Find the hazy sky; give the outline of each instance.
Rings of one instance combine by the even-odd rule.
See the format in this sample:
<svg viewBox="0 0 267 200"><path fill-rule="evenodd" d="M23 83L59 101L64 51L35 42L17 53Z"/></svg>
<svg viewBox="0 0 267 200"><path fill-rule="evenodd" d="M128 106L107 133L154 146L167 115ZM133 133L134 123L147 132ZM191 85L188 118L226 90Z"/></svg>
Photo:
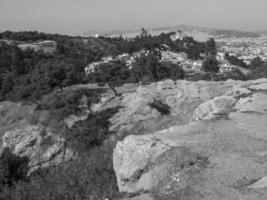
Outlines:
<svg viewBox="0 0 267 200"><path fill-rule="evenodd" d="M267 0L0 0L0 31L9 30L34 30L55 33L77 34L86 32L90 30L119 30L136 29L143 26L148 28L183 24L222 28L249 30L267 30Z"/></svg>

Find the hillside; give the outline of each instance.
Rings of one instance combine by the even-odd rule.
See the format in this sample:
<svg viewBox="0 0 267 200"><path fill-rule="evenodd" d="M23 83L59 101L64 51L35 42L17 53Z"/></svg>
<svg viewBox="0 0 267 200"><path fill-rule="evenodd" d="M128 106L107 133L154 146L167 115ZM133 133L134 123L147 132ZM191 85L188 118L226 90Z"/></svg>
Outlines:
<svg viewBox="0 0 267 200"><path fill-rule="evenodd" d="M149 33L153 35L158 35L163 32L164 33L172 32L175 31L175 32L180 30L181 31L186 34L194 36L195 34L200 33L205 33L209 35L211 37L219 36L228 37L256 37L260 36L260 34L255 32L242 31L238 30L229 30L221 29L209 28L201 27L186 25L179 25L175 26L171 26L154 28L146 28ZM117 36L121 35L124 37L128 37L130 38L140 34L140 30L120 30L122 31L117 30L113 30L111 31L90 31L83 34L83 35L88 36L94 36L97 34L102 35L106 35L111 37L113 36Z"/></svg>
<svg viewBox="0 0 267 200"><path fill-rule="evenodd" d="M49 96L43 99L41 108L35 104L2 102L0 104L2 148L9 147L14 155L21 157L25 156L29 158L30 166L32 174L27 182L18 182L9 194L25 191L19 194L22 199L26 195L35 195L39 197L44 193L57 198L66 193L71 196L80 194L74 187L69 185L69 181L76 181L75 185L87 195L77 199L85 199L89 196L102 199L109 197L113 199L126 199L130 196L132 200L161 199L188 199L219 200L223 198L227 200L240 199L251 200L261 200L266 199L266 162L267 84L266 78L248 81L236 81L232 80L216 82L204 81L193 82L182 80L175 81L167 80L141 86L127 85L121 96L115 97L109 92L102 92L100 101L92 102L92 96L85 97L80 95L76 98L69 96L57 97ZM60 109L68 111L74 105L88 112L63 114ZM77 87L64 91L65 96L74 90L82 88ZM68 108L63 107L62 100L69 103ZM87 107L88 101L91 101L92 108ZM50 110L49 106L57 106ZM23 116L24 111L29 114ZM99 144L103 149L99 150Z"/></svg>

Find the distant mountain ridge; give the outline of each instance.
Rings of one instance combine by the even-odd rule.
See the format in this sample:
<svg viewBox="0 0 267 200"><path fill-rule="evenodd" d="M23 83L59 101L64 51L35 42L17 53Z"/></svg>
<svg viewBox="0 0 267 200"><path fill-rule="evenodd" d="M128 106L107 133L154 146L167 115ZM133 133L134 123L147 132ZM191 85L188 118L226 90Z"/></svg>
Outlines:
<svg viewBox="0 0 267 200"><path fill-rule="evenodd" d="M219 35L229 37L233 36L240 37L259 37L261 33L259 32L253 32L237 30L220 29L214 28L210 28L202 27L187 25L178 25L176 26L170 26L154 28L145 28L149 33L153 35L157 35L163 32L163 33L175 31L180 31L188 33L198 33L196 32L206 33L212 36L217 36ZM134 37L139 34L140 34L141 30L141 26L139 30L121 30L101 31L90 31L83 34L85 36L93 36L97 35L104 36L110 36L110 37L114 36L118 36L122 35L124 37Z"/></svg>

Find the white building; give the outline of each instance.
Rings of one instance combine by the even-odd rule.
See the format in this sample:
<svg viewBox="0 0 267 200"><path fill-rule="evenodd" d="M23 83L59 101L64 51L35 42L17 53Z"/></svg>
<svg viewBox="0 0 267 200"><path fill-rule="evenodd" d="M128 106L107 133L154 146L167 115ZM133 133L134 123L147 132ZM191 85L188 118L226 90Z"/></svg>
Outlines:
<svg viewBox="0 0 267 200"><path fill-rule="evenodd" d="M164 62L170 62L175 63L184 62L187 58L187 54L185 53L177 53L169 51L162 51L161 54L161 58L162 56L161 61Z"/></svg>
<svg viewBox="0 0 267 200"><path fill-rule="evenodd" d="M228 73L232 71L236 68L234 65L231 65L227 63L222 63L224 64L220 64L219 67L220 67L219 72L222 73Z"/></svg>

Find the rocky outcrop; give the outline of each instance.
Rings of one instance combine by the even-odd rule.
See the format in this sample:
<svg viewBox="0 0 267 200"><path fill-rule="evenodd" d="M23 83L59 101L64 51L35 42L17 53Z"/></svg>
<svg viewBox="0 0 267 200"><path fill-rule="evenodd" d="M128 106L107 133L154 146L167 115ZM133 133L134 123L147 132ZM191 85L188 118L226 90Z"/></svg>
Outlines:
<svg viewBox="0 0 267 200"><path fill-rule="evenodd" d="M160 174L164 171L164 168L159 169L159 168L151 170L149 165L154 162L158 157L172 147L166 143L162 142L157 138L153 138L153 136L146 136L142 137L134 136L128 136L124 141L120 142L117 146L114 154L113 165L116 172L119 187L121 192L136 192L140 190L144 190L151 189L157 182L159 178L158 176L162 176L164 174ZM137 184L131 184L135 182Z"/></svg>
<svg viewBox="0 0 267 200"><path fill-rule="evenodd" d="M136 126L146 128L144 129L156 131L173 125L188 123L196 107L201 104L213 98L224 94L228 91L232 89L234 82L230 81L224 82L210 82L204 81L192 82L181 80L176 81L166 80L145 86L141 86L133 93L124 94L121 101L121 107L120 112L115 115L111 120L112 126L109 128L120 135L134 131L136 130ZM168 118L162 116L160 112L150 106L153 101L159 101L169 106L171 112Z"/></svg>
<svg viewBox="0 0 267 200"><path fill-rule="evenodd" d="M21 127L10 130L5 133L2 139L2 149L7 148L11 149L13 153L22 157L25 156L29 158L29 162L30 172L35 170L41 167L45 167L58 164L64 161L70 160L73 156L73 152L66 148L66 143L64 139L59 137L52 133L49 129L39 124L37 125L24 125L24 127Z"/></svg>
<svg viewBox="0 0 267 200"><path fill-rule="evenodd" d="M199 199L212 200L223 199L227 200L240 199L248 200L253 199L257 200L267 199L266 184L267 155L266 151L267 145L267 120L266 105L267 99L265 86L267 79L249 81L235 81L231 80L224 82L210 83L208 91L208 82L198 82L192 83L184 81L173 82L169 81L154 84L140 89L135 93L125 96L123 100L129 99L123 103L125 107L118 115L126 114L128 121L124 121L124 127L129 123L133 123L140 118L133 118L138 113L151 115L151 110L140 111L153 99L159 99L172 108L170 116L178 115L183 111L181 103L197 102L191 114L185 114L193 121L182 124L178 124L162 130L156 131L152 134L129 136L117 143L113 156L114 168L117 178L119 190L133 195L138 194L137 199ZM131 110L127 112L126 108L130 107L132 100L136 100ZM163 116L152 115L155 118ZM213 86L218 90L212 91ZM184 91L181 86L189 90ZM116 121L117 127L121 127Z"/></svg>
<svg viewBox="0 0 267 200"><path fill-rule="evenodd" d="M235 107L235 109L240 111L241 112L254 112L258 113L265 114L267 113L267 94L257 93L254 94L245 98L241 98L238 102Z"/></svg>
<svg viewBox="0 0 267 200"><path fill-rule="evenodd" d="M221 96L219 97L215 97L215 98L204 103L198 106L193 115L191 119L191 121L206 120L215 120L223 118L226 119L231 111L232 111L233 106L235 105L236 99L232 97L226 96Z"/></svg>
<svg viewBox="0 0 267 200"><path fill-rule="evenodd" d="M59 135L54 128L48 126L42 125L42 122L49 118L49 114L44 111L36 111L36 104L29 104L6 102L0 102L0 137L1 135L0 153L6 148L10 149L12 153L22 157L25 156L29 158L29 166L30 170L29 173L41 167L45 167L58 164L64 161L67 161L73 158L74 156L73 152L66 145L65 139L59 136Z"/></svg>

